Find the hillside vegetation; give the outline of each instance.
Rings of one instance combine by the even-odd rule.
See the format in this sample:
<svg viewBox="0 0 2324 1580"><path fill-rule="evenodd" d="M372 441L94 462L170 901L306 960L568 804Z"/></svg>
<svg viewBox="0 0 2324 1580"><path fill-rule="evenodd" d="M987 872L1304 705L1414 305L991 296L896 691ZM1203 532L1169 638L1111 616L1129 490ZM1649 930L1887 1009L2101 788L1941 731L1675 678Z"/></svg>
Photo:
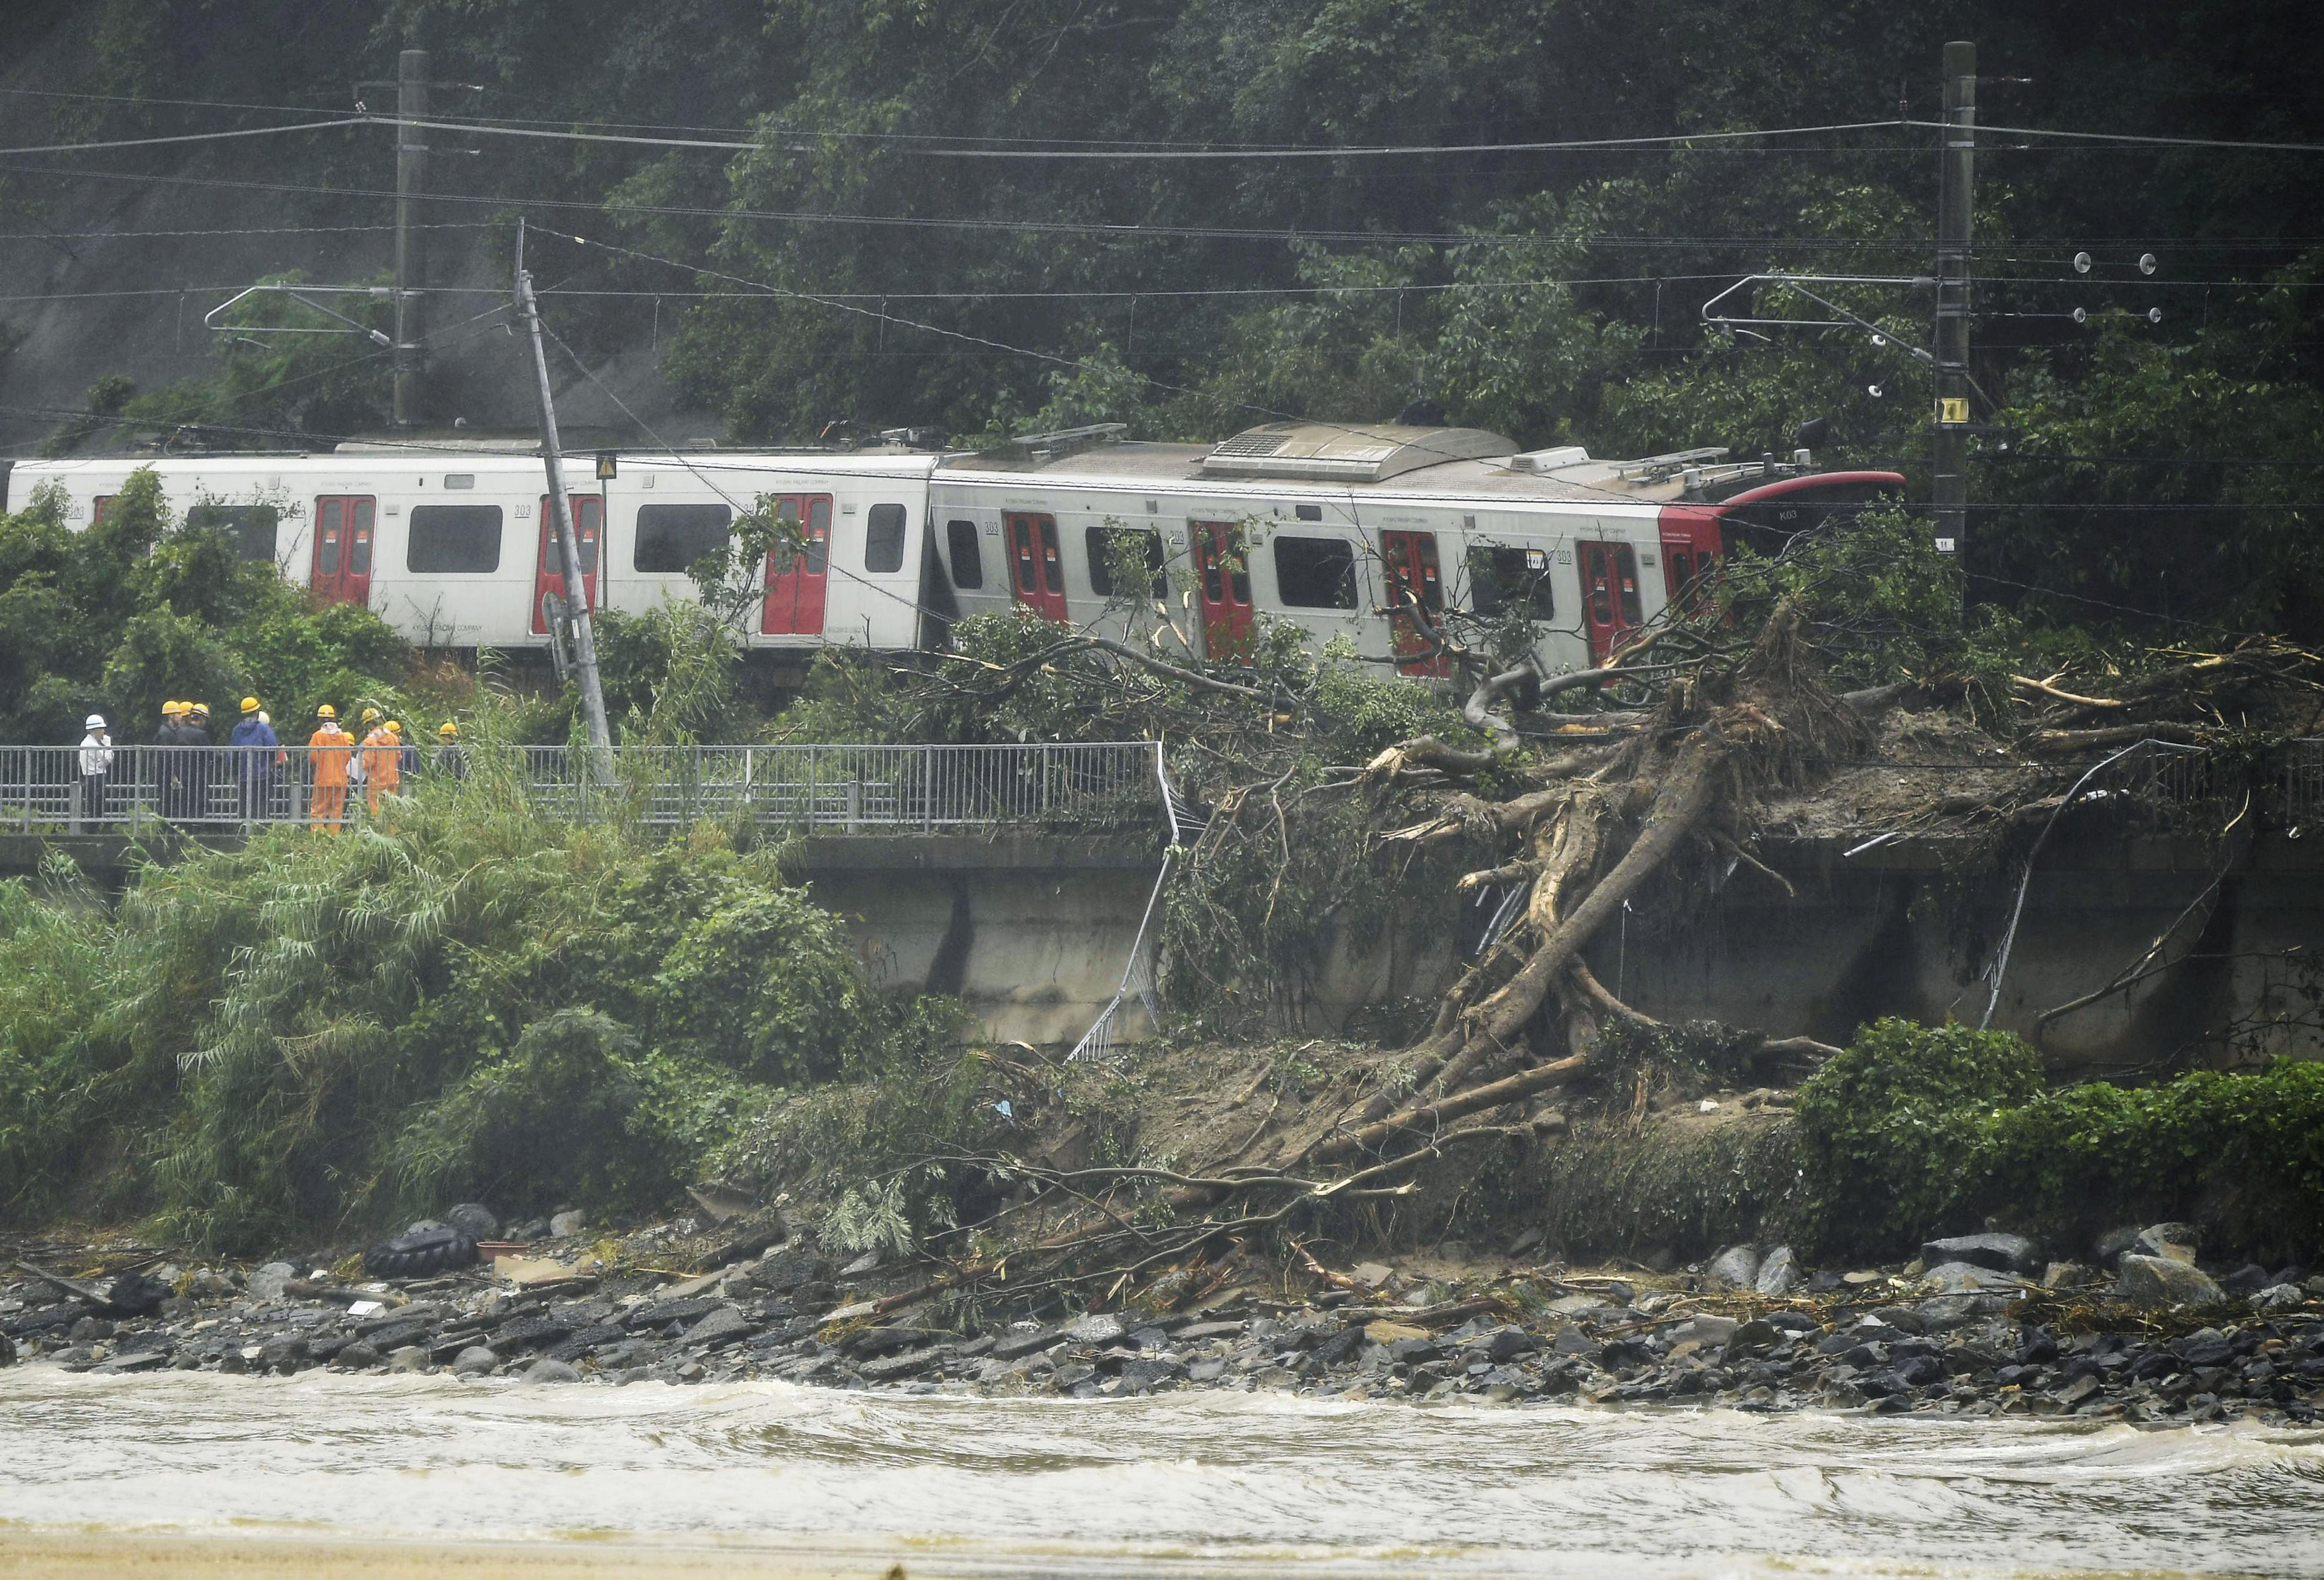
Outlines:
<svg viewBox="0 0 2324 1580"><path fill-rule="evenodd" d="M792 0L480 7L450 0L351 0L285 13L263 0L108 0L14 12L0 44L65 38L77 74L52 115L60 134L90 138L269 123L261 111L180 105L374 105L401 46L430 49L440 112L536 124L742 128L751 153L444 133L433 168L440 224L483 227L504 260L514 200L534 202L533 265L551 294L551 326L587 358L642 346L740 441L809 440L833 422L938 424L963 435L1117 419L1145 434L1209 438L1280 413L1380 421L1409 409L1606 455L1709 445L1785 453L1803 420L1828 418L1823 459L1899 466L1925 487L1929 295L1914 286L1834 285L1831 298L1891 333L1808 326L1728 338L1698 322L1706 298L1756 271L1912 277L1932 268L1934 133L1894 125L1672 146L1295 160L962 158L945 150L1475 144L1812 127L1932 116L1942 41L1979 41L1986 124L2209 139L2324 142L2324 35L2290 2L2116 6L2099 26L2078 5L1779 4L1363 0L970 3L920 8ZM2324 190L2303 153L2064 142L1997 132L1979 167L1977 500L1968 565L1971 596L2067 620L2172 616L2307 635L2323 620L2312 489L2324 422L2318 311ZM208 424L216 441L260 445L379 422L386 363L359 340L226 341L219 375L166 390L95 390L96 423ZM386 170L375 127L205 153L201 179L278 183L281 225L380 224ZM55 179L11 172L0 198L19 229L38 229ZM1832 317L1772 286L1748 299L1757 317ZM182 155L129 152L101 168L180 172Z"/></svg>

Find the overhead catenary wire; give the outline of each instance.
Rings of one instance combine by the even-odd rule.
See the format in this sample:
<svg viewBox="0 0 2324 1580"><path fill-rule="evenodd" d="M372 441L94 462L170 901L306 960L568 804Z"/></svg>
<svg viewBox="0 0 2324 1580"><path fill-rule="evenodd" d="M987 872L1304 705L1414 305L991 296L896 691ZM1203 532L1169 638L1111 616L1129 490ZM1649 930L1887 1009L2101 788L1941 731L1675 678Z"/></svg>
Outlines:
<svg viewBox="0 0 2324 1580"><path fill-rule="evenodd" d="M285 125L220 130L139 138L69 142L0 149L0 158L39 153L78 152L213 142L334 129L374 124L375 118L364 114L333 119Z"/></svg>

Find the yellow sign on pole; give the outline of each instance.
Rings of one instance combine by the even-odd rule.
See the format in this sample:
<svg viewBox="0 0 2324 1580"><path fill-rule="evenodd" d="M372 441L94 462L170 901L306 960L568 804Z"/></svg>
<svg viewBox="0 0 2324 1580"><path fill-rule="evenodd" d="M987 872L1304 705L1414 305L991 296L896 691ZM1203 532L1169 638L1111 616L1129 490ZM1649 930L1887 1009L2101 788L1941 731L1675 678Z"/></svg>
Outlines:
<svg viewBox="0 0 2324 1580"><path fill-rule="evenodd" d="M1942 397L1938 400L1937 421L1943 425L1966 425L1969 420L1969 402L1966 397Z"/></svg>

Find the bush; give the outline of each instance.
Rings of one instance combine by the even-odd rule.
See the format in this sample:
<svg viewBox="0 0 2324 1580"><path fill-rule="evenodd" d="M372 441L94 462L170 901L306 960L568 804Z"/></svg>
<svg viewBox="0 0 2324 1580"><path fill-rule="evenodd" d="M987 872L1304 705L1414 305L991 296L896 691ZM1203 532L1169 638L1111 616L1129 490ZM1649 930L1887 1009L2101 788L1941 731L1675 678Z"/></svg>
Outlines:
<svg viewBox="0 0 2324 1580"><path fill-rule="evenodd" d="M2069 1246L2118 1223L2188 1217L2207 1224L2206 1241L2294 1259L2324 1245L2324 1064L2284 1059L2258 1073L2198 1071L2155 1087L2130 1089L2099 1082L2052 1091L1986 1119L1961 1189L1971 1205L2010 1213Z"/></svg>
<svg viewBox="0 0 2324 1580"><path fill-rule="evenodd" d="M0 1208L14 1216L92 1201L158 1217L162 1230L204 1245L258 1249L300 1227L381 1226L480 1193L509 1211L574 1202L605 1209L655 1204L776 1094L761 1082L861 1075L921 1034L925 1019L891 1009L863 985L842 926L783 882L776 850L737 851L712 832L652 845L613 828L567 829L512 810L483 781L430 785L395 818L336 839L278 828L236 851L143 872L115 914L44 902L22 883L0 886Z"/></svg>
<svg viewBox="0 0 2324 1580"><path fill-rule="evenodd" d="M1797 1114L1803 1164L1808 1181L1806 1213L1819 1242L1835 1250L1873 1252L1913 1242L1945 1225L1958 1200L1962 1166L1978 1139L1980 1120L1999 1108L2025 1103L2043 1089L2040 1058L2024 1042L2006 1033L1978 1033L1956 1025L1930 1028L1895 1018L1864 1026L1848 1050L1834 1057L1800 1089Z"/></svg>
<svg viewBox="0 0 2324 1580"><path fill-rule="evenodd" d="M1797 1124L1807 1236L1827 1251L1904 1255L1929 1235L1976 1230L1990 1214L2070 1251L2108 1226L2183 1217L2209 1224L2208 1242L2292 1257L2324 1245L2324 1064L2282 1060L2260 1073L2199 1071L2144 1089L2099 1082L2047 1089L2034 1052L2015 1036L1886 1020L1870 1026L1800 1090Z"/></svg>

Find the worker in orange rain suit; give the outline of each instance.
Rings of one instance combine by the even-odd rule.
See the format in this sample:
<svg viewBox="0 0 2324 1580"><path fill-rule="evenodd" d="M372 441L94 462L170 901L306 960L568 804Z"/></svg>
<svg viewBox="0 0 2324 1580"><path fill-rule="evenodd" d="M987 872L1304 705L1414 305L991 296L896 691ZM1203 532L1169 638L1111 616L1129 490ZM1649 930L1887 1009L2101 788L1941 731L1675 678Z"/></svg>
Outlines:
<svg viewBox="0 0 2324 1580"><path fill-rule="evenodd" d="M344 825L353 738L338 723L335 709L327 703L318 709L318 728L309 740L313 785L310 817L313 825L336 834Z"/></svg>
<svg viewBox="0 0 2324 1580"><path fill-rule="evenodd" d="M403 744L393 721L379 722L364 737L361 770L368 812L375 818L379 813L381 795L396 794L400 791L401 760ZM374 722L379 716L374 712L366 711L365 722Z"/></svg>

